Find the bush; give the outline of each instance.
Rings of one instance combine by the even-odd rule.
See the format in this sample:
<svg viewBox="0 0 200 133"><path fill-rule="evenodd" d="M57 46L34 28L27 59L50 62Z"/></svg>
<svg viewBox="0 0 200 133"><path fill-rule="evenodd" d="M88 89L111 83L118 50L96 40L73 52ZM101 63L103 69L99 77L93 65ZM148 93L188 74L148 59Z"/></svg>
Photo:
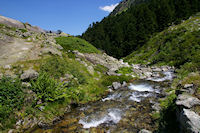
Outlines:
<svg viewBox="0 0 200 133"><path fill-rule="evenodd" d="M174 93L170 94L172 95L167 96L167 98L166 99L161 101L160 103L160 107L161 106L163 110L165 110L174 103L175 98L176 100L176 95L174 90Z"/></svg>
<svg viewBox="0 0 200 133"><path fill-rule="evenodd" d="M57 81L50 77L48 73L43 72L42 74L41 72L37 80L36 81L32 81L31 83L32 85L31 89L35 92L37 96L37 100L41 99L43 103L44 102L52 102L67 97L66 93L66 89L64 85L62 83L58 83Z"/></svg>
<svg viewBox="0 0 200 133"><path fill-rule="evenodd" d="M82 84L86 83L86 79L84 75L80 71L79 64L76 63L63 58L62 58L55 56L53 57L52 57L46 60L41 67L41 71L44 72L48 73L51 76L57 79L58 79L66 74L71 74L76 78L78 79L78 83Z"/></svg>
<svg viewBox="0 0 200 133"><path fill-rule="evenodd" d="M82 89L73 88L69 88L67 91L67 93L70 99L74 101L72 102L74 102L78 103L84 99L85 93Z"/></svg>
<svg viewBox="0 0 200 133"><path fill-rule="evenodd" d="M125 74L129 74L133 72L131 67L124 67L120 68L118 71L117 69L117 73Z"/></svg>
<svg viewBox="0 0 200 133"><path fill-rule="evenodd" d="M63 59L59 58L61 57L54 56L56 57L52 57L48 59L42 64L41 69L42 72L46 72L47 73L55 78L58 78L62 76L67 73L67 70L66 69L68 66L67 62Z"/></svg>
<svg viewBox="0 0 200 133"><path fill-rule="evenodd" d="M4 121L5 123L6 121L5 119L9 118L10 114L13 113L14 110L18 110L22 107L24 99L24 94L22 89L22 85L20 80L18 78L14 79L7 77L3 77L0 81L0 123L4 125Z"/></svg>

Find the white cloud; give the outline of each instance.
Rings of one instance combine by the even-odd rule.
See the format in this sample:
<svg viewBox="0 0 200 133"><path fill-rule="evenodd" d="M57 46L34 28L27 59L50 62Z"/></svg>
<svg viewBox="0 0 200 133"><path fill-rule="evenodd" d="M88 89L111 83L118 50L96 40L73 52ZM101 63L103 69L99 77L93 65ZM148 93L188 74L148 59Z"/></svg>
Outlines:
<svg viewBox="0 0 200 133"><path fill-rule="evenodd" d="M112 12L119 3L115 3L117 4L113 4L109 6L99 7L101 10L109 12Z"/></svg>

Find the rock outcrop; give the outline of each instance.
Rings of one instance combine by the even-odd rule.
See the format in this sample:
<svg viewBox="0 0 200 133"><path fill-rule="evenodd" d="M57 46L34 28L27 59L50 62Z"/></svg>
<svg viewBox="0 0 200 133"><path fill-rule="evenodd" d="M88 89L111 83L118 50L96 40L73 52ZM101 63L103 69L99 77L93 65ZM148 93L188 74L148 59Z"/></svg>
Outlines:
<svg viewBox="0 0 200 133"><path fill-rule="evenodd" d="M194 86L191 84L186 84L181 90L177 91L178 96L176 101L177 109L177 113L176 113L178 121L179 121L180 125L180 132L189 133L199 133L200 131L200 116L195 110L196 107L200 107L200 100L196 97L190 94L192 94L193 94L193 91L190 93L190 91L184 91Z"/></svg>
<svg viewBox="0 0 200 133"><path fill-rule="evenodd" d="M25 28L24 24L19 21L9 18L5 17L0 15L0 23L3 24L7 25L11 27L21 28L21 29Z"/></svg>
<svg viewBox="0 0 200 133"><path fill-rule="evenodd" d="M73 52L76 56L78 58L86 59L88 61L94 65L95 65L99 64L104 66L104 67L108 68L108 70L107 74L110 75L118 75L115 71L122 67L130 67L128 63L124 63L123 60L120 60L119 62L119 60L108 55L106 53L102 54L98 54L94 53L90 54L86 53L81 53L78 51L73 51Z"/></svg>
<svg viewBox="0 0 200 133"><path fill-rule="evenodd" d="M200 100L197 98L187 94L182 94L178 96L176 103L176 105L181 106L183 106L185 108L189 108L189 109L193 107L193 106L200 105Z"/></svg>
<svg viewBox="0 0 200 133"><path fill-rule="evenodd" d="M180 132L189 133L199 133L200 131L200 116L196 113L192 111L189 109L183 109L181 113L179 114L179 118L181 126L181 130L183 130Z"/></svg>

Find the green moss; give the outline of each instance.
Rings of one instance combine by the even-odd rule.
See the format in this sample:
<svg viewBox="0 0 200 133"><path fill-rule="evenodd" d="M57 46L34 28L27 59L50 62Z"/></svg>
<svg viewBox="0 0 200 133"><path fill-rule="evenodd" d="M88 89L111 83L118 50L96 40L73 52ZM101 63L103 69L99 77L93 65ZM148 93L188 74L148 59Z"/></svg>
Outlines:
<svg viewBox="0 0 200 133"><path fill-rule="evenodd" d="M61 45L64 49L64 50L68 51L69 50L74 51L72 50L77 50L82 53L100 53L100 51L95 48L95 47L86 41L77 37L59 37L55 38L57 43Z"/></svg>
<svg viewBox="0 0 200 133"><path fill-rule="evenodd" d="M124 67L120 68L118 71L117 69L117 73L123 74L126 75L124 74L129 74L133 72L131 67Z"/></svg>

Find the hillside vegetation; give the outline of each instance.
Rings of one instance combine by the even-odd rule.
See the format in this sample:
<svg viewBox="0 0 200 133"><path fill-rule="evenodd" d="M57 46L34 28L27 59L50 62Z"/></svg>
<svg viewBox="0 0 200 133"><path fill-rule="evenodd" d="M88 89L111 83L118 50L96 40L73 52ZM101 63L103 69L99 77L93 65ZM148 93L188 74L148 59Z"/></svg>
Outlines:
<svg viewBox="0 0 200 133"><path fill-rule="evenodd" d="M105 62L102 58L102 62L110 63L107 59L118 62L119 61L102 53L89 43L86 41L77 37L66 37L61 34L38 32L31 31L26 28L20 28L14 27L4 24L0 24L0 42L4 45L0 45L0 90L0 132L8 132L9 129L16 129L16 132L25 132L37 125L41 125L42 126L47 125L51 126L56 118L63 116L65 112L70 110L71 105L77 105L97 100L101 98L101 96L107 93L107 86L112 84L112 81L120 81L128 80L131 78L124 76L126 77L109 76L105 73L110 70L102 64L95 63L89 60L90 58L105 57ZM24 122L23 123L17 124L19 120ZM87 59L83 57L85 53L87 55ZM82 55L78 57L76 54Z"/></svg>
<svg viewBox="0 0 200 133"><path fill-rule="evenodd" d="M86 41L82 39L75 37L59 37L55 38L57 43L61 45L65 50L69 50L74 51L72 50L77 50L82 53L99 53L99 51L92 45Z"/></svg>
<svg viewBox="0 0 200 133"><path fill-rule="evenodd" d="M133 4L129 9L122 13L115 16L111 15L105 18L101 22L97 22L90 25L86 32L82 34L82 38L83 38L98 48L105 50L108 54L118 58L128 56L132 51L136 50L145 44L155 33L160 32L171 25L173 23L179 23L183 20L189 18L193 14L200 11L200 1L196 0L151 0L147 1L139 0L140 4Z"/></svg>
<svg viewBox="0 0 200 133"><path fill-rule="evenodd" d="M169 27L169 28L151 38L145 45L125 58L128 62L133 63L141 63L162 64L166 64L178 67L184 66L191 70L195 69L192 71L199 70L200 62L200 15L198 12L198 14L185 21L178 25Z"/></svg>
<svg viewBox="0 0 200 133"><path fill-rule="evenodd" d="M139 4L148 0L122 0L116 8L112 11L110 15L116 15L121 13L125 11L133 5Z"/></svg>

